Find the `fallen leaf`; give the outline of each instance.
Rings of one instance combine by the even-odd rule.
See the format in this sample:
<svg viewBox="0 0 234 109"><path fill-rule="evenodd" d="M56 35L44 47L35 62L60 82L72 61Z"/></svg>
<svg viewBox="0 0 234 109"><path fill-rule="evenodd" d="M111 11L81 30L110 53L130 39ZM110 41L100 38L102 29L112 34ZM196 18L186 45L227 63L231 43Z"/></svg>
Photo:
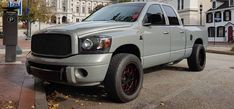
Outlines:
<svg viewBox="0 0 234 109"><path fill-rule="evenodd" d="M35 108L34 104L33 106L31 106L32 109L36 109Z"/></svg>
<svg viewBox="0 0 234 109"><path fill-rule="evenodd" d="M9 104L12 104L12 101L8 101Z"/></svg>
<svg viewBox="0 0 234 109"><path fill-rule="evenodd" d="M5 108L9 109L13 109L14 107L9 105Z"/></svg>
<svg viewBox="0 0 234 109"><path fill-rule="evenodd" d="M68 96L63 97L66 99L67 99L70 97Z"/></svg>
<svg viewBox="0 0 234 109"><path fill-rule="evenodd" d="M160 104L160 105L164 106L165 105L162 101Z"/></svg>
<svg viewBox="0 0 234 109"><path fill-rule="evenodd" d="M75 103L79 103L79 100L75 100Z"/></svg>

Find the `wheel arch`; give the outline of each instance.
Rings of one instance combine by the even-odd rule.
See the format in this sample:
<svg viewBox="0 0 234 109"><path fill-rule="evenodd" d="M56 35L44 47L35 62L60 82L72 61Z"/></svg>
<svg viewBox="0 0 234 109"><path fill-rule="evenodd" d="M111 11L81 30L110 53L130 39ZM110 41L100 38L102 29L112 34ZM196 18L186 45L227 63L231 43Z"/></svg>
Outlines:
<svg viewBox="0 0 234 109"><path fill-rule="evenodd" d="M203 40L200 38L199 38L195 40L194 45L196 44L200 44L204 45Z"/></svg>
<svg viewBox="0 0 234 109"><path fill-rule="evenodd" d="M115 49L115 51L113 53L112 57L117 54L122 53L127 53L132 54L136 56L141 60L141 53L139 47L133 44L124 44L126 45L122 45Z"/></svg>

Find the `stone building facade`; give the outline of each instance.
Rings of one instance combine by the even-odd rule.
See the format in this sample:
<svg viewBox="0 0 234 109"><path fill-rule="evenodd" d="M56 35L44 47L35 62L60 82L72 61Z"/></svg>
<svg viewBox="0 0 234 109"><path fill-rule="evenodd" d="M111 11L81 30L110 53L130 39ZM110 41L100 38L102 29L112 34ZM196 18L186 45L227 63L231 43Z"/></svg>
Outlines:
<svg viewBox="0 0 234 109"><path fill-rule="evenodd" d="M51 23L61 24L65 23L78 22L82 21L83 19L90 15L90 13L95 7L99 5L103 5L105 6L111 3L111 1L109 0L46 0L47 4L52 8L52 12L53 14L51 17Z"/></svg>

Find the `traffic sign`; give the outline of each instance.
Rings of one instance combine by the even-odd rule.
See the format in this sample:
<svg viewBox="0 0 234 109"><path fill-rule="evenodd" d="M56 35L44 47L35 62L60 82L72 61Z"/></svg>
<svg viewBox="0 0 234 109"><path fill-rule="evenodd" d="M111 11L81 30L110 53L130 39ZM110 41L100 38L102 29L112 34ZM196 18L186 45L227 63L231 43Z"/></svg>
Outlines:
<svg viewBox="0 0 234 109"><path fill-rule="evenodd" d="M22 0L9 0L8 3L8 7L11 8L17 8L18 10L18 16L22 16Z"/></svg>

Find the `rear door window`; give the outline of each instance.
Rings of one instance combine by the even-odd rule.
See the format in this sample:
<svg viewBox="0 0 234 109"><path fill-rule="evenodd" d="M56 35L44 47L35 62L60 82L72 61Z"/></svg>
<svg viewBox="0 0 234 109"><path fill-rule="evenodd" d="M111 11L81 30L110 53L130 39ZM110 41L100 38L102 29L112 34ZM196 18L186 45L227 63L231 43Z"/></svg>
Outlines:
<svg viewBox="0 0 234 109"><path fill-rule="evenodd" d="M170 26L171 25L180 25L179 22L178 18L173 8L169 6L163 5L163 8L168 18Z"/></svg>

